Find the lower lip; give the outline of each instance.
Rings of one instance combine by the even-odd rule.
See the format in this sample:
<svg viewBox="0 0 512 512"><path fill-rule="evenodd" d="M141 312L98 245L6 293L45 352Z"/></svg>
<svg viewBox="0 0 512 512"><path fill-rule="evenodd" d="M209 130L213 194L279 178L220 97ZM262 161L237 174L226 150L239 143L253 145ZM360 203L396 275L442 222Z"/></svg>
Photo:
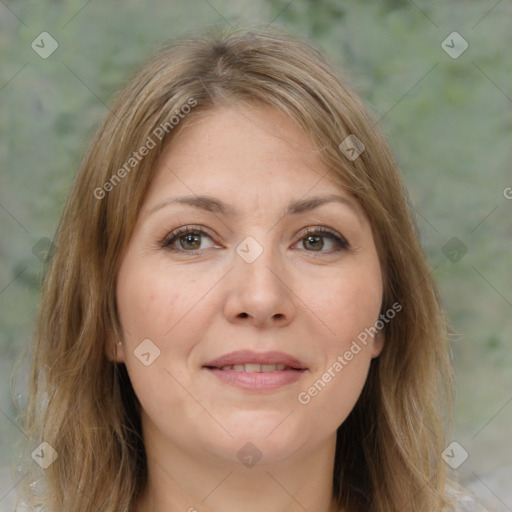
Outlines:
<svg viewBox="0 0 512 512"><path fill-rule="evenodd" d="M226 383L244 390L257 391L273 390L294 382L298 381L306 371L304 370L289 370L269 372L247 372L241 371L213 369L205 368L211 373L221 380Z"/></svg>

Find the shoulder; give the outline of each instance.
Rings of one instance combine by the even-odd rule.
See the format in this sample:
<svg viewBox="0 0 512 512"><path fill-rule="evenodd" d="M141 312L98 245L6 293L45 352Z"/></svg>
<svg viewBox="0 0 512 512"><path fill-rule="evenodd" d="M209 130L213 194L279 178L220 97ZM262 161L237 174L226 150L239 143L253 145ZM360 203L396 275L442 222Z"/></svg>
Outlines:
<svg viewBox="0 0 512 512"><path fill-rule="evenodd" d="M455 512L488 512L488 510L478 503L470 496L466 496L455 502Z"/></svg>
<svg viewBox="0 0 512 512"><path fill-rule="evenodd" d="M454 512L489 512L478 500L478 498L473 495L468 491L462 488L453 488L447 489L449 496L454 506Z"/></svg>

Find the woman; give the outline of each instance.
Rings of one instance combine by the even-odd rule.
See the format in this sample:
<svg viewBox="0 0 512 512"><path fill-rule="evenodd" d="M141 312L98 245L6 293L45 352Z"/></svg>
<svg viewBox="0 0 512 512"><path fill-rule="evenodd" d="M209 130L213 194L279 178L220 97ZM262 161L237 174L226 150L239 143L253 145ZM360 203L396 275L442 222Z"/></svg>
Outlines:
<svg viewBox="0 0 512 512"><path fill-rule="evenodd" d="M46 276L35 337L26 429L37 442L31 446L33 463L27 502L48 511L281 511L350 512L431 511L452 510L456 500L449 494L442 452L447 444L444 434L453 392L444 314L407 207L406 192L387 145L363 105L315 47L281 31L254 29L180 39L163 48L122 90L90 146L72 188L58 231L56 248Z"/></svg>

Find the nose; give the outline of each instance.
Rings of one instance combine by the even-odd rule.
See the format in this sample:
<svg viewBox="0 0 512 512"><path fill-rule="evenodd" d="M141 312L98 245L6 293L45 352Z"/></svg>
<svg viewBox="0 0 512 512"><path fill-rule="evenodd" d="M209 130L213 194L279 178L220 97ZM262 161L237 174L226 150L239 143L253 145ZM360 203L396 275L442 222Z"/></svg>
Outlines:
<svg viewBox="0 0 512 512"><path fill-rule="evenodd" d="M225 303L225 316L230 322L235 323L249 324L259 328L272 327L282 327L288 325L294 318L296 309L292 283L283 261L280 260L280 256L267 244L259 256L253 261L245 259L235 252L233 269L228 275L228 296Z"/></svg>

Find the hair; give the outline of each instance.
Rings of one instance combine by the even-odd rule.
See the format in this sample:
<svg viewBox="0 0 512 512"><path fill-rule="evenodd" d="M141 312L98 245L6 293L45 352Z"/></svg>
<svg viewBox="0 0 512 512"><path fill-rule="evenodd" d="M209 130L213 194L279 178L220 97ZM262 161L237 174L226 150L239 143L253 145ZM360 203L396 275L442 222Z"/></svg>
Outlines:
<svg viewBox="0 0 512 512"><path fill-rule="evenodd" d="M403 307L398 317L384 326L385 346L380 356L372 360L366 384L353 410L338 428L332 490L339 506L351 511L389 512L393 511L430 512L448 509L451 503L446 493L447 477L441 454L446 445L445 430L451 418L453 390L446 317L420 242L404 184L389 148L370 113L320 49L310 42L279 29L253 27L249 29L214 30L175 39L163 46L121 90L88 149L74 181L57 230L54 248L43 283L34 336L27 405L22 418L25 431L31 439L30 450L44 440L54 448L59 458L44 471L29 460L23 496L31 510L90 512L131 512L148 479L140 419L140 407L124 365L106 357L106 338L123 338L116 306L116 282L119 266L162 151L189 121L218 108L243 105L272 107L284 113L309 136L335 183L356 197L369 218L383 273L382 314L398 302ZM350 135L356 135L366 148L355 161L347 157L338 146ZM130 160L151 139L156 145L142 157ZM183 118L175 127L173 116Z"/></svg>

